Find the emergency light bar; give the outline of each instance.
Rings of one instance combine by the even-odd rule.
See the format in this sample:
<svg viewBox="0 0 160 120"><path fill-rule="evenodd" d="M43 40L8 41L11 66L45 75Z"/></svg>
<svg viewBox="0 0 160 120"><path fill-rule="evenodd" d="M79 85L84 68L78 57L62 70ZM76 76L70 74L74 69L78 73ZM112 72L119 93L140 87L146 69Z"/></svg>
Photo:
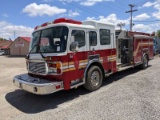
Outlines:
<svg viewBox="0 0 160 120"><path fill-rule="evenodd" d="M46 22L41 25L42 26L37 26L33 29L36 30L40 27L44 27L50 24L54 24L63 23L68 23L75 24L79 24L79 25L83 23L80 21L70 19L66 18L58 18L60 19L56 19L52 22Z"/></svg>
<svg viewBox="0 0 160 120"><path fill-rule="evenodd" d="M54 22L54 24L61 23L67 23L78 24L82 24L82 22L70 19L64 18L61 18L54 20L53 24Z"/></svg>

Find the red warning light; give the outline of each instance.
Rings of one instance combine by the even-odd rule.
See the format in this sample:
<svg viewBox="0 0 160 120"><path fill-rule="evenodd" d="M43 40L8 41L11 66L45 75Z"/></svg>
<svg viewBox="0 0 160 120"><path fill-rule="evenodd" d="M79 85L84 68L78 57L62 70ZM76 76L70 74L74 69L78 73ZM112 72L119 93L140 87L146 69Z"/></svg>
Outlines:
<svg viewBox="0 0 160 120"><path fill-rule="evenodd" d="M53 21L54 24L59 23L67 23L78 24L82 24L82 22L80 21L78 21L66 18L60 18Z"/></svg>

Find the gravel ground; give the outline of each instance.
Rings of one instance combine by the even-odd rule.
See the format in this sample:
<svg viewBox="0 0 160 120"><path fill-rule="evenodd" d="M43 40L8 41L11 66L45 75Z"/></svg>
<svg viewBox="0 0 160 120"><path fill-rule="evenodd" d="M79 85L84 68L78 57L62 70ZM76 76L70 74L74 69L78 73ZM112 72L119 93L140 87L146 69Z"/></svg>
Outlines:
<svg viewBox="0 0 160 120"><path fill-rule="evenodd" d="M160 58L156 55L155 59L149 62L149 66L146 70L132 69L114 74L109 77L103 82L103 86L98 90L93 92L88 92L82 87L75 89L67 91L61 91L50 95L42 96L34 95L21 90L14 86L12 82L12 79L15 75L27 72L25 64L25 59L17 57L8 57L0 56L0 120L49 120L159 120L160 118Z"/></svg>

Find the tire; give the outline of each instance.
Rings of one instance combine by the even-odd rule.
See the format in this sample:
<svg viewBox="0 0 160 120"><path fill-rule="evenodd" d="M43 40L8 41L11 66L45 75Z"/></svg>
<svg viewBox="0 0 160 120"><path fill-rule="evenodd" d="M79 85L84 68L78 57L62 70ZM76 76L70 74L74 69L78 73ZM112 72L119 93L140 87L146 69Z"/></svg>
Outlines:
<svg viewBox="0 0 160 120"><path fill-rule="evenodd" d="M86 78L86 83L84 85L85 89L86 89L90 91L94 91L100 88L102 84L103 78L102 70L97 66L93 66L88 70Z"/></svg>
<svg viewBox="0 0 160 120"><path fill-rule="evenodd" d="M141 66L140 65L141 69L146 69L148 66L148 60L147 55L144 55L143 60L143 62Z"/></svg>

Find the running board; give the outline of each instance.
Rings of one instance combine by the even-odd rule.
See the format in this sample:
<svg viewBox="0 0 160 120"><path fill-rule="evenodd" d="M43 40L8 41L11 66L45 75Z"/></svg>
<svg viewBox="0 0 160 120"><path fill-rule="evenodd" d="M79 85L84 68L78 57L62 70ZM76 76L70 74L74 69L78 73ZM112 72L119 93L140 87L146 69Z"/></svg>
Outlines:
<svg viewBox="0 0 160 120"><path fill-rule="evenodd" d="M70 86L71 90L73 88L77 88L77 87L82 85L85 84L84 78L83 80L79 79L76 80L72 81L71 84L71 88Z"/></svg>
<svg viewBox="0 0 160 120"><path fill-rule="evenodd" d="M113 74L111 71L110 73L106 73L105 76L106 77L111 76L109 75Z"/></svg>
<svg viewBox="0 0 160 120"><path fill-rule="evenodd" d="M127 69L135 67L132 65L129 66L127 66L118 68L118 71L122 71Z"/></svg>

